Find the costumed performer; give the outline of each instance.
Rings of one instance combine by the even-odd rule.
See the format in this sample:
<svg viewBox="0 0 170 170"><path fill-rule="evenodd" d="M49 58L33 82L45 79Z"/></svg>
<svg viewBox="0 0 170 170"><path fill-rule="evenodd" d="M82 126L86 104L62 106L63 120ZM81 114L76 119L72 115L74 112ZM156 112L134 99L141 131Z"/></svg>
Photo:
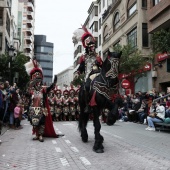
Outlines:
<svg viewBox="0 0 170 170"><path fill-rule="evenodd" d="M47 95L51 90L52 89L54 88L57 81L57 76L55 76L54 81L49 87L46 87L42 85L43 76L43 72L41 67L37 61L35 60L37 59L31 59L30 62L29 62L25 64L26 72L30 75L30 79L31 79L29 83L31 91L30 90L32 100L30 110L29 109L30 115L31 123L33 127L33 134L37 135L32 139L34 140L38 140L41 142L45 141L44 140L43 137L52 137L57 138L59 135L56 134L54 129L49 107Z"/></svg>
<svg viewBox="0 0 170 170"><path fill-rule="evenodd" d="M101 58L96 52L95 38L92 35L83 25L82 29L78 29L74 32L73 41L79 41L81 36L81 39L83 46L85 49L85 53L80 58L79 64L80 64L75 74L74 79L78 78L79 75L83 73L85 74L85 94L86 106L84 111L85 113L90 112L89 103L89 97L90 85L92 81L96 76L100 74L100 72L102 65L103 62Z"/></svg>

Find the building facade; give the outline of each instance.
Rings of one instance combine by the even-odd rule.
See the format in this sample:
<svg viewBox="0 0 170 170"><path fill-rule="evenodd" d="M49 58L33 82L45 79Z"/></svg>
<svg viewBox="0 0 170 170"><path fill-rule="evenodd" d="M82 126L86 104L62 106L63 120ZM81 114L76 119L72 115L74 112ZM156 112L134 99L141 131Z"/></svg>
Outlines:
<svg viewBox="0 0 170 170"><path fill-rule="evenodd" d="M10 0L3 1L5 0L1 1L0 2L0 54L4 54L6 51L7 53L10 46L11 44L12 46L11 37L11 31L12 25L11 23L12 17L11 13L12 1Z"/></svg>
<svg viewBox="0 0 170 170"><path fill-rule="evenodd" d="M52 83L53 73L53 50L54 46L53 43L49 42L46 42L46 36L44 35L35 35L34 38L35 39L34 44L35 53L34 54L37 60L40 64L43 70L43 77L44 75L43 80L44 84L49 85Z"/></svg>
<svg viewBox="0 0 170 170"><path fill-rule="evenodd" d="M26 56L32 58L32 57L34 54L34 31L35 15L35 0L19 0L20 4L21 2L23 6L22 26L22 30L21 28L22 32L21 33L23 36L22 41L23 39L23 51ZM21 10L20 11L21 13Z"/></svg>
<svg viewBox="0 0 170 170"><path fill-rule="evenodd" d="M148 10L147 9L148 23L148 32L151 34L162 29L169 31L170 31L170 1L168 0L147 0ZM167 93L166 92L167 87L170 87L170 69L169 71L170 66L170 62L168 58L169 57L168 54L162 54L162 52L161 52L155 56L153 65L155 66L154 69L155 73L156 71L156 76L153 77L153 87L158 91Z"/></svg>
<svg viewBox="0 0 170 170"><path fill-rule="evenodd" d="M75 67L71 66L61 72L57 74L58 79L57 80L57 85L62 89L64 89L64 87L70 87L71 82L73 81L73 76L74 68Z"/></svg>

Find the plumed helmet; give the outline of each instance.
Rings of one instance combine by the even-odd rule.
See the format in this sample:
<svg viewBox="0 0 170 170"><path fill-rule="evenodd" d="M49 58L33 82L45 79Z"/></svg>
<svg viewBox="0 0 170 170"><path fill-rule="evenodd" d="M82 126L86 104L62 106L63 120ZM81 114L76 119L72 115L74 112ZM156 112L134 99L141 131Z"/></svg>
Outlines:
<svg viewBox="0 0 170 170"><path fill-rule="evenodd" d="M69 92L66 88L63 92L63 96L64 95L68 94L69 96Z"/></svg>
<svg viewBox="0 0 170 170"><path fill-rule="evenodd" d="M92 35L87 29L85 26L82 26L82 28L79 28L73 32L73 38L72 36L73 43L77 43L78 41L82 41L82 44L84 48L88 47L89 44L95 44L95 39Z"/></svg>
<svg viewBox="0 0 170 170"><path fill-rule="evenodd" d="M36 59L32 59L24 65L26 69L27 74L30 76L31 81L35 80L39 81L38 80L42 81L43 77L43 74L42 69L40 65L37 61Z"/></svg>
<svg viewBox="0 0 170 170"><path fill-rule="evenodd" d="M69 91L69 94L73 93L74 94L75 94L75 90L72 84L71 87Z"/></svg>

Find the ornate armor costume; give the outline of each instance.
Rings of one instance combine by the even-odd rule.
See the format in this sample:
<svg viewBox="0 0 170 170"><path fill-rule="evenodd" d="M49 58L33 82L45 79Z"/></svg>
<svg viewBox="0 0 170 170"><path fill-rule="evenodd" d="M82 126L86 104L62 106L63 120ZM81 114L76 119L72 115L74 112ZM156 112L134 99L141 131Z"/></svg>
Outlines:
<svg viewBox="0 0 170 170"><path fill-rule="evenodd" d="M50 91L50 90L54 88L57 81L57 77L55 75L54 81L52 85L48 87L42 86L43 73L41 68L40 66L35 59L34 59L29 62L25 64L25 67L27 72L31 79L29 83L31 91L30 90L31 98L31 106L29 111L30 119L31 123L33 127L33 134L36 134L36 137L33 138L33 140L38 140L41 142L43 142L44 141L43 136L52 137L57 137L56 132L55 134L54 128L52 122L47 96Z"/></svg>
<svg viewBox="0 0 170 170"><path fill-rule="evenodd" d="M50 108L50 112L52 116L52 117L54 121L54 90L51 90L48 97L48 101Z"/></svg>
<svg viewBox="0 0 170 170"><path fill-rule="evenodd" d="M69 107L70 101L69 96L69 92L67 89L63 91L63 100L62 98L63 106L63 112L64 120L69 120L70 112Z"/></svg>
<svg viewBox="0 0 170 170"><path fill-rule="evenodd" d="M85 53L82 57L81 55L79 63L80 64L75 74L74 78L76 79L80 74L84 73L85 75L85 88L86 94L85 92L86 105L85 112L90 112L89 105L89 94L91 81L98 75L100 74L100 70L102 66L102 62L103 64L101 57L96 53L95 48L95 40L91 33L83 26L82 29L79 29L74 32L74 35L73 39L74 41L78 41L80 38L81 35L81 39L84 49L85 47ZM84 30L83 34L82 31L83 30Z"/></svg>
<svg viewBox="0 0 170 170"><path fill-rule="evenodd" d="M69 91L70 96L69 99L70 97L69 103L70 101L70 113L72 117L72 120L75 120L76 112L76 102L75 91L72 85L71 88Z"/></svg>
<svg viewBox="0 0 170 170"><path fill-rule="evenodd" d="M62 91L59 89L55 89L57 90L54 90L55 95L54 100L54 111L57 122L59 120L61 120L62 113L63 107L63 103L61 93L62 95Z"/></svg>

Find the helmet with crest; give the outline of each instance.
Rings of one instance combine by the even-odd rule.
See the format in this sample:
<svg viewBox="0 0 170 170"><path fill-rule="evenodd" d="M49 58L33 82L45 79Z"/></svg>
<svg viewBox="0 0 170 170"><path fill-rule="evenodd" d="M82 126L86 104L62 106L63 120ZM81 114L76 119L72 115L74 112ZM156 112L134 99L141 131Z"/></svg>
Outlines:
<svg viewBox="0 0 170 170"><path fill-rule="evenodd" d="M73 95L74 96L76 91L75 90L72 84L71 87L69 91L70 96Z"/></svg>
<svg viewBox="0 0 170 170"><path fill-rule="evenodd" d="M92 35L87 29L85 26L82 26L82 28L80 28L76 30L75 30L73 34L74 34L72 38L73 39L73 43L75 43L81 40L82 42L83 47L86 48L92 45L95 45L95 39Z"/></svg>
<svg viewBox="0 0 170 170"><path fill-rule="evenodd" d="M35 58L33 59L32 59L24 65L26 69L27 74L29 75L31 80L40 79L42 80L43 78L43 74L42 69L40 65Z"/></svg>
<svg viewBox="0 0 170 170"><path fill-rule="evenodd" d="M59 86L56 86L54 90L54 92L56 95L60 94L61 96L62 92Z"/></svg>

